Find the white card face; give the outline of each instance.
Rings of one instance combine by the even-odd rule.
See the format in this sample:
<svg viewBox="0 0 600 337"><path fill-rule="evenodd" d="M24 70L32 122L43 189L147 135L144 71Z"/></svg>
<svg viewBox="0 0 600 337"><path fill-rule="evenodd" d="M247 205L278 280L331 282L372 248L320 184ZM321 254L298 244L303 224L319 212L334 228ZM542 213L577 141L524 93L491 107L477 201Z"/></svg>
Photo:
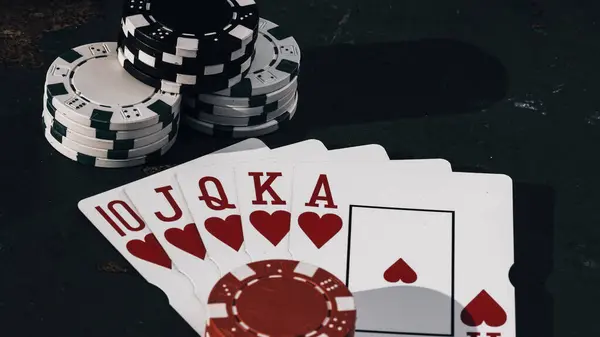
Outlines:
<svg viewBox="0 0 600 337"><path fill-rule="evenodd" d="M395 285L407 285L429 289L445 294L452 294L453 239L453 226L454 214L450 212L438 212L404 209L378 208L351 206L350 217L350 262L349 273L350 285L355 292L388 287ZM401 326L401 331L445 335L449 333L452 322L450 313L453 305L450 297L440 296L434 305L426 305L427 311L415 309L420 303L413 303L394 312L392 320L377 319L376 321L362 320L371 323L360 328L367 330L378 330L392 322ZM377 317L379 313L365 313L367 317ZM391 318L392 314L385 314L385 318ZM421 318L417 315L425 315L428 319ZM363 298L361 294L359 301Z"/></svg>
<svg viewBox="0 0 600 337"><path fill-rule="evenodd" d="M292 206L291 210L290 251L294 259L311 263L326 269L343 280L346 272L348 233L347 211L341 210L337 205L336 199L340 197L336 191L331 190L330 183L326 177L316 173L318 168L322 168L324 173L330 167L335 168L341 166L349 169L359 167L366 169L382 167L389 167L400 175L406 175L421 172L435 174L451 173L451 167L447 161L439 159L429 160L395 160L378 163L354 163L350 165L338 163L313 163L296 165L294 169Z"/></svg>
<svg viewBox="0 0 600 337"><path fill-rule="evenodd" d="M390 334L402 336L515 336L514 289L508 278L509 270L514 262L513 247L512 181L507 176L463 173L399 175L396 169L380 168L368 170L332 166L325 168L303 168L304 174L314 178L326 176L338 212L347 214L349 229L347 271L343 278L354 293L357 309L361 313L357 321L357 334L365 336L386 336Z"/></svg>
<svg viewBox="0 0 600 337"><path fill-rule="evenodd" d="M81 200L78 204L79 209L139 273L148 282L158 287L167 295L170 304L198 334L204 335L206 315L203 302L194 296L194 287L186 277L177 270L155 235L146 224L142 217L136 212L134 204L129 200L122 186L112 190ZM259 139L247 139L217 152L225 152L249 150L267 147ZM157 175L167 175L178 167L158 173Z"/></svg>
<svg viewBox="0 0 600 337"><path fill-rule="evenodd" d="M190 214L175 178L174 171L169 170L148 177L125 186L125 191L146 223L180 271L188 277L194 285L196 295L204 303L207 299L212 287L220 277L220 273L215 263L210 259L205 246ZM196 159L192 165L211 165L233 162L238 158L256 154L256 148L252 148L246 152L221 152ZM268 148L264 147L258 148L260 153L268 153Z"/></svg>
<svg viewBox="0 0 600 337"><path fill-rule="evenodd" d="M358 161L380 162L389 160L386 151L379 145L367 145L315 153L307 157L296 156L288 160L270 160L254 161L241 164L235 167L236 188L238 199L238 205L243 231L245 243L245 248L253 261L272 259L290 259L289 244L290 218L292 191L292 178L294 165L308 159L312 162L319 161Z"/></svg>
<svg viewBox="0 0 600 337"><path fill-rule="evenodd" d="M167 295L170 304L187 323L200 335L204 334L206 315L205 308L202 302L194 296L194 288L188 279L181 273L176 270L170 259L153 234L136 212L124 192L120 187L83 200L77 204L80 210L135 269L150 283L158 287Z"/></svg>
<svg viewBox="0 0 600 337"><path fill-rule="evenodd" d="M236 183L233 169L234 165L231 161L224 165L217 165L209 166L197 165L176 175L177 179L191 215L211 257L217 265L222 275L239 266L251 262L250 258L245 250L244 237L237 202ZM274 149L267 154L239 157L237 163L263 158L278 159L286 159L316 155L327 151L325 147L320 141L314 140L306 141Z"/></svg>

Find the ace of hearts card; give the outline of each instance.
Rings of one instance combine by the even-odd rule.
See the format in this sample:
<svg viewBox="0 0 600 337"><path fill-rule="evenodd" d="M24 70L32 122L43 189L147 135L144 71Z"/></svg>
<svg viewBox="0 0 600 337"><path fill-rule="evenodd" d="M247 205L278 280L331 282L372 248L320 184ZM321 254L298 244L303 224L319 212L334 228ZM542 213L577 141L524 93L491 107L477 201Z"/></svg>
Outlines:
<svg viewBox="0 0 600 337"><path fill-rule="evenodd" d="M333 164L301 164L296 166L293 185L292 226L298 229L291 234L290 247L307 242L303 227L325 232L327 240L314 244L309 258L313 263L330 266L355 295L358 314L356 334L363 336L424 336L515 337L514 289L509 279L509 271L514 262L513 241L512 181L505 175L463 173L405 174L388 165L350 166ZM336 265L330 265L338 256ZM344 240L335 241L336 235ZM340 265L340 255L345 259Z"/></svg>

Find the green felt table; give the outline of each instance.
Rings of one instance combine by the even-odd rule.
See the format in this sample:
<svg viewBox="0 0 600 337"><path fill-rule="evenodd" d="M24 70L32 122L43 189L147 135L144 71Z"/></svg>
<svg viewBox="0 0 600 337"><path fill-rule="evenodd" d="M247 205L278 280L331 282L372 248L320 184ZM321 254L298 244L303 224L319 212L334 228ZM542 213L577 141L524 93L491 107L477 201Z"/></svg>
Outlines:
<svg viewBox="0 0 600 337"><path fill-rule="evenodd" d="M446 158L456 171L490 172L510 175L515 183L515 265L510 276L517 289L517 336L599 336L600 266L600 193L600 97L597 76L600 70L600 27L597 21L600 3L591 1L525 0L488 1L326 0L319 1L259 0L261 15L281 25L296 37L302 49L299 110L289 128L262 138L271 148L310 138L320 139L329 149L372 143L382 144L393 159L422 158ZM13 337L38 336L194 336L192 329L171 309L161 291L146 283L75 207L79 200L143 177L166 166L177 165L230 144L234 140L205 137L185 128L173 149L155 166L116 170L100 170L79 165L60 156L45 143L40 118L45 70L56 56L71 47L96 41L116 40L120 1L7 1L0 2L0 55L5 64L0 70L0 136L2 147L0 214L0 335Z"/></svg>

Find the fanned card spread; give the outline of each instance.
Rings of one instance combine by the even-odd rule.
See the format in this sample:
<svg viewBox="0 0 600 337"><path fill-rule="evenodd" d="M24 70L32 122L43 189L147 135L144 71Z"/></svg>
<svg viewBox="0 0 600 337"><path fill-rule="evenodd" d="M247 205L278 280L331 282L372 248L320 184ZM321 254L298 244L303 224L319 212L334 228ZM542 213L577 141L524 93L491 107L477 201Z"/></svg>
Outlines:
<svg viewBox="0 0 600 337"><path fill-rule="evenodd" d="M181 165L83 200L79 204L80 210L146 281L158 287L168 296L170 305L202 336L290 336L320 334L331 336L392 336L515 337L515 293L507 274L514 262L513 241L512 180L504 175L453 172L450 163L443 159L391 160L383 147L375 144L329 150L319 141L313 139L271 149L259 140L251 138Z"/></svg>

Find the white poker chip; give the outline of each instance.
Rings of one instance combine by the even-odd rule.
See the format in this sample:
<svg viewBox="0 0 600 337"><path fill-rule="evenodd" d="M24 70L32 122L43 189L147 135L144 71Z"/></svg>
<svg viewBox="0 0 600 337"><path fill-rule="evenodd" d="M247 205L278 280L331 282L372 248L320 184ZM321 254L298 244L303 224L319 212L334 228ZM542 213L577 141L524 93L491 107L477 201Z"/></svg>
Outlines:
<svg viewBox="0 0 600 337"><path fill-rule="evenodd" d="M50 129L45 127L45 137L48 142L56 151L69 159L84 165L103 168L124 168L137 166L155 162L168 152L175 143L177 137L175 137L163 147L152 153L144 156L128 159L116 160L96 157L83 154L76 151L65 146L55 139L51 134Z"/></svg>
<svg viewBox="0 0 600 337"><path fill-rule="evenodd" d="M298 98L298 93L291 106L287 110L287 111L278 117L261 125L247 126L226 126L203 122L185 114L182 115L183 122L191 128L202 133L213 136L235 138L246 138L263 136L274 132L280 129L284 125L291 121L297 110Z"/></svg>
<svg viewBox="0 0 600 337"><path fill-rule="evenodd" d="M148 146L158 142L165 137L178 128L179 116L170 124L165 128L157 132L141 138L121 140L108 140L93 138L80 134L53 118L50 112L46 109L44 109L43 116L47 128L52 128L54 132L58 133L63 137L70 139L79 144L89 147L108 150L126 150L139 148Z"/></svg>
<svg viewBox="0 0 600 337"><path fill-rule="evenodd" d="M235 110L226 110L230 108L212 106L210 110L204 110L204 107L198 106L194 107L188 106L184 101L182 108L182 113L193 117L201 121L215 124L235 126L249 126L263 124L283 114L295 101L297 92L292 92L290 95L274 103L264 107L246 108L244 113L240 113L240 107Z"/></svg>
<svg viewBox="0 0 600 337"><path fill-rule="evenodd" d="M98 158L113 159L130 159L147 155L152 153L167 145L171 140L175 139L177 132L177 128L173 129L170 133L158 141L149 145L133 149L117 150L98 149L81 144L63 135L52 128L47 126L47 128L53 138L64 146L82 154Z"/></svg>
<svg viewBox="0 0 600 337"><path fill-rule="evenodd" d="M259 34L256 41L255 48L255 56L249 72L242 81L229 88L213 93L217 95L237 97L248 97L271 93L289 84L298 74L300 64L301 54L299 46L294 38L288 35L276 24L265 19L261 18L259 24Z"/></svg>
<svg viewBox="0 0 600 337"><path fill-rule="evenodd" d="M80 134L94 139L103 140L107 140L117 142L131 141L140 138L146 137L157 133L164 129L169 127L174 120L179 118L180 113L178 112L158 123L148 127L140 129L125 131L118 131L95 129L87 126L81 125L68 118L66 114L57 111L57 110L52 104L51 100L48 100L46 93L44 93L44 110L48 112L54 119L71 130Z"/></svg>
<svg viewBox="0 0 600 337"><path fill-rule="evenodd" d="M291 82L282 88L271 93L247 97L237 97L225 96L210 94L198 94L197 101L211 105L232 108L245 108L262 107L276 102L289 95L290 93L295 92L298 86L297 81L297 76Z"/></svg>
<svg viewBox="0 0 600 337"><path fill-rule="evenodd" d="M56 59L49 68L46 77L46 91L54 106L62 113L66 113L68 118L82 125L104 130L133 130L148 127L157 123L162 119L179 111L181 98L176 94L162 92L137 80L126 72L119 64L117 60L117 42L100 42L77 47L63 54Z"/></svg>
<svg viewBox="0 0 600 337"><path fill-rule="evenodd" d="M295 99L295 95L289 99L279 108L271 112L264 114L246 117L226 117L212 114L208 114L201 112L196 112L192 114L186 114L193 117L197 120L217 125L227 126L246 127L258 125L262 125L283 115L287 112L292 104L294 104Z"/></svg>

